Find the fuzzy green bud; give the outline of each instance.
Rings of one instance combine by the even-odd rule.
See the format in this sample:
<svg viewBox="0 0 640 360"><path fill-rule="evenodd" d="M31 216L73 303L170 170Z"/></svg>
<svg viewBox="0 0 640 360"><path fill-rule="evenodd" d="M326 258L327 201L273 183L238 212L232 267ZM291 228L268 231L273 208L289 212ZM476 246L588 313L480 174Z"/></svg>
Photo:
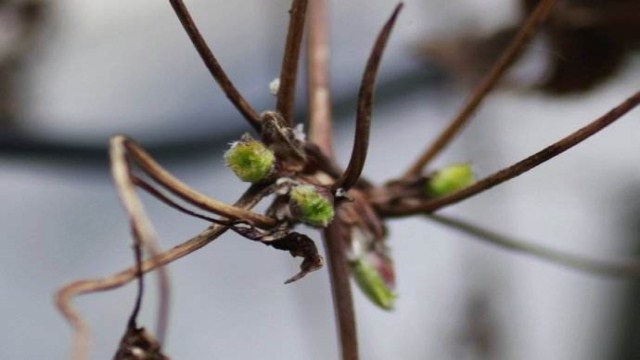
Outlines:
<svg viewBox="0 0 640 360"><path fill-rule="evenodd" d="M352 273L356 282L364 294L376 305L385 310L392 310L397 296L387 285L379 272L370 263L363 259L358 259L351 263L352 269Z"/></svg>
<svg viewBox="0 0 640 360"><path fill-rule="evenodd" d="M426 190L429 195L438 196L443 196L462 189L470 185L475 181L475 177L469 164L454 164L441 169L437 171L430 177L426 183Z"/></svg>
<svg viewBox="0 0 640 360"><path fill-rule="evenodd" d="M292 213L304 222L312 226L321 227L326 227L332 220L334 216L334 207L332 195L325 189L311 185L297 185L291 189L290 193Z"/></svg>
<svg viewBox="0 0 640 360"><path fill-rule="evenodd" d="M227 165L242 181L254 183L259 182L268 177L274 167L275 159L274 153L262 143L254 139L250 135L245 134L240 141L233 143L231 147L224 155Z"/></svg>

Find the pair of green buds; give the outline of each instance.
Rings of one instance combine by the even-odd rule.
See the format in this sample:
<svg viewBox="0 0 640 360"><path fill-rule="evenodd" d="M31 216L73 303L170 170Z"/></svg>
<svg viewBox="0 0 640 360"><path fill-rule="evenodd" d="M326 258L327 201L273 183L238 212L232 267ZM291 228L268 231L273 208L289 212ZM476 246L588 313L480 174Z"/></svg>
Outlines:
<svg viewBox="0 0 640 360"><path fill-rule="evenodd" d="M240 141L234 142L224 156L228 167L233 171L238 178L245 182L258 183L266 180L273 176L276 160L273 151L259 141L254 139L246 133ZM334 211L333 196L325 189L309 184L294 185L289 193L293 213L301 220L309 225L317 227L326 227L334 217Z"/></svg>

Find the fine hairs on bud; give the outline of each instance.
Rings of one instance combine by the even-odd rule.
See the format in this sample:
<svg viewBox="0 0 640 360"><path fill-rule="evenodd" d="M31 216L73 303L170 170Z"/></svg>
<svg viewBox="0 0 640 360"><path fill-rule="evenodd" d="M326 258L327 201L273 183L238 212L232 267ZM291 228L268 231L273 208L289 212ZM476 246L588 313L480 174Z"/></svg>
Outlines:
<svg viewBox="0 0 640 360"><path fill-rule="evenodd" d="M256 183L266 179L272 173L275 161L275 157L272 151L270 150L261 142L252 138L249 134L244 134L240 141L232 143L231 147L224 155L227 165L242 181Z"/></svg>
<svg viewBox="0 0 640 360"><path fill-rule="evenodd" d="M326 189L312 185L299 185L292 188L289 194L291 201L290 202L292 213L302 221L309 225L317 227L325 227L333 220L334 214L334 209L333 198L329 191Z"/></svg>

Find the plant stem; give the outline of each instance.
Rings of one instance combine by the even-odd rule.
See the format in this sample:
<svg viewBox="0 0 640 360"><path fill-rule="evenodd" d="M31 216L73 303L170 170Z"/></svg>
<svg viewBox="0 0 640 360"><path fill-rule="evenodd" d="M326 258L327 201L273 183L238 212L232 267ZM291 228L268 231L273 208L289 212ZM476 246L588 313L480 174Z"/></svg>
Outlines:
<svg viewBox="0 0 640 360"><path fill-rule="evenodd" d="M309 137L329 159L333 159L332 123L331 118L332 114L331 103L329 67L330 49L328 42L328 34L327 7L326 0L312 0L309 6L309 15L307 57L308 94L309 112Z"/></svg>
<svg viewBox="0 0 640 360"><path fill-rule="evenodd" d="M191 16L187 8L182 0L169 0L176 14L197 51L208 69L227 97L250 124L259 132L261 131L260 118L253 108L244 98L236 88L226 74L202 36Z"/></svg>
<svg viewBox="0 0 640 360"><path fill-rule="evenodd" d="M527 243L522 241L511 239L505 236L458 219L437 215L430 215L429 218L439 223L471 235L484 242L504 248L539 258L565 267L590 273L595 275L617 277L640 277L640 262L636 261L616 262L591 259L584 258L573 254L563 252L539 245Z"/></svg>
<svg viewBox="0 0 640 360"><path fill-rule="evenodd" d="M327 5L326 0L312 0L310 4L308 38L308 83L310 140L318 146L320 153L329 162L333 161L332 127L331 116L331 103L328 66L329 62L328 30ZM337 327L342 360L358 360L359 356L356 323L350 280L350 272L348 266L339 226L334 222L323 231L323 237L331 282L333 304Z"/></svg>
<svg viewBox="0 0 640 360"><path fill-rule="evenodd" d="M552 8L556 0L540 0L536 8L524 23L507 49L502 53L500 57L480 83L473 91L471 95L458 113L449 124L435 140L406 172L401 178L408 179L418 176L431 160L437 156L451 141L460 131L465 124L469 121L482 102L514 62L534 34L541 23L546 19Z"/></svg>
<svg viewBox="0 0 640 360"><path fill-rule="evenodd" d="M344 237L340 231L347 231L334 221L323 232L329 271L330 275L335 314L337 323L342 360L359 360L356 322L350 281L350 272L347 261L345 245L343 241Z"/></svg>
<svg viewBox="0 0 640 360"><path fill-rule="evenodd" d="M301 46L307 9L308 0L293 0L290 12L290 21L280 75L280 86L277 96L276 111L280 113L290 127L294 123L293 119L296 85Z"/></svg>
<svg viewBox="0 0 640 360"><path fill-rule="evenodd" d="M342 189L346 191L356 184L362 172L366 159L369 143L369 138L373 104L374 86L380 63L390 35L403 4L399 3L394 10L391 16L378 35L365 68L358 97L357 113L355 137L351 157L346 170L336 182L332 186L332 190Z"/></svg>
<svg viewBox="0 0 640 360"><path fill-rule="evenodd" d="M145 173L175 195L192 204L200 208L223 216L235 220L245 220L249 221L256 226L264 228L271 228L278 224L276 220L270 217L239 208L214 199L198 192L192 189L184 183L176 178L163 168L137 144L132 140L121 135L114 137L114 141L123 143L128 153L135 161Z"/></svg>
<svg viewBox="0 0 640 360"><path fill-rule="evenodd" d="M431 213L446 206L451 205L476 195L526 172L562 153L592 136L620 118L640 103L640 90L622 103L591 123L551 145L532 155L471 185L466 188L449 195L416 204L389 206L384 206L377 208L383 216L404 216L421 213Z"/></svg>
<svg viewBox="0 0 640 360"><path fill-rule="evenodd" d="M108 277L96 279L79 280L65 286L55 293L55 303L61 313L73 329L74 333L72 355L74 360L83 360L88 359L90 336L88 326L82 317L73 306L72 300L79 295L114 289L122 286L137 278L140 272L146 273L157 269L192 253L209 244L227 231L229 227L213 225L191 239L143 262L141 265L135 265ZM234 205L245 209L251 209L265 196L267 188L260 185L252 185Z"/></svg>

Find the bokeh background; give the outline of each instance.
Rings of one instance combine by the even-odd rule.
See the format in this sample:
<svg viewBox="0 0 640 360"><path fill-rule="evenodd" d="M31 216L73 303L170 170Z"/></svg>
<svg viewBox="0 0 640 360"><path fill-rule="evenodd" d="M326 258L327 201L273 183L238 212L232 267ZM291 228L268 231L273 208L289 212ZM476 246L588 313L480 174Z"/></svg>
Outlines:
<svg viewBox="0 0 640 360"><path fill-rule="evenodd" d="M75 279L108 275L132 264L130 230L109 178L107 139L116 132L131 135L173 173L196 189L231 203L246 188L223 166L224 147L249 129L212 80L188 40L166 0L57 0L46 2L27 18L38 23L26 29L12 9L26 1L0 1L0 48L24 52L9 62L2 88L6 105L0 125L0 225L3 248L0 252L0 359L68 359L71 331L52 305L52 293L60 286ZM639 282L594 277L498 249L425 219L391 221L389 241L397 266L399 300L393 313L381 312L355 289L362 359L637 359L640 355ZM229 234L200 251L171 265L172 307L166 353L176 359L335 359L338 355L327 270L313 273L302 281L286 286L281 283L297 270L299 259ZM587 256L608 259L637 256L640 249L640 114L637 110L583 144L526 175L444 211L515 237ZM407 0L381 68L366 176L379 182L403 171L452 116L470 90L416 54L417 46L464 32L487 33L518 21L519 4L512 0L471 1ZM601 115L635 91L640 83L640 59L636 53L626 58L620 70L592 90L560 96L518 87L494 93L465 131L433 166L470 160L479 176L487 175L534 152ZM274 106L267 84L279 74L289 0L191 1L186 3L233 81L259 111ZM357 86L374 37L395 4L389 0L331 1L332 83L335 100L335 136L338 158L345 165L351 148ZM123 332L135 294L133 285L122 289L79 298L76 303L93 328L93 358L110 359ZM146 207L164 247L172 247L200 231L207 224L181 215L144 195ZM546 57L559 56L538 40L529 47L525 64L513 72L513 79L538 75ZM153 328L157 296L150 286L145 299L143 323ZM299 121L305 122L304 91L299 91Z"/></svg>

